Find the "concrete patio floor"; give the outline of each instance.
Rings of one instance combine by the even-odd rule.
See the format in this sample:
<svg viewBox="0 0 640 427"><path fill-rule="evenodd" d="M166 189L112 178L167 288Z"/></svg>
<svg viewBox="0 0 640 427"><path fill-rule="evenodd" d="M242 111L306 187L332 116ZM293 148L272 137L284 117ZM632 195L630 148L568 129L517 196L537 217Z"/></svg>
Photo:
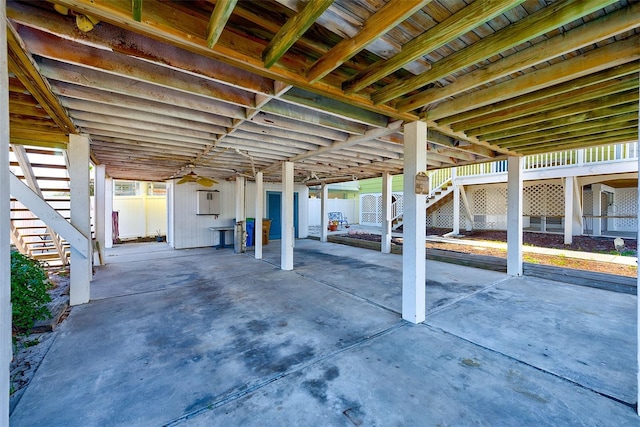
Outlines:
<svg viewBox="0 0 640 427"><path fill-rule="evenodd" d="M402 257L312 240L297 240L294 255L295 271L279 271L279 241L264 246L264 260L213 248L173 251L162 243L126 244L106 252L107 266L97 268L90 304L74 307L68 319L59 327L55 341L11 416L11 426L159 426L164 425L223 426L356 426L578 425L609 426L640 425L636 410L636 297L624 294L525 277L515 279L500 273L427 260L427 321L417 326L400 320Z"/></svg>

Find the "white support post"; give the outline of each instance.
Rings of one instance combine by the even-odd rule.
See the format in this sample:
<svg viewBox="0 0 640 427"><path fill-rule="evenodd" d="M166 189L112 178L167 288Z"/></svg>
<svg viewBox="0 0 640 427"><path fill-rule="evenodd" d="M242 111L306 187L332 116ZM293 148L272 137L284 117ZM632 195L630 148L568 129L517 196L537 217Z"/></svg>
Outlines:
<svg viewBox="0 0 640 427"><path fill-rule="evenodd" d="M321 227L320 238L321 242L327 242L328 232L327 233L328 225L328 207L327 209L328 201L328 185L325 183L321 183Z"/></svg>
<svg viewBox="0 0 640 427"><path fill-rule="evenodd" d="M466 231L471 231L473 227L473 220L474 220L472 212L470 208L470 205L467 198L465 189L463 185L459 185L458 188L463 205L465 209L466 223L466 228L465 226Z"/></svg>
<svg viewBox="0 0 640 427"><path fill-rule="evenodd" d="M601 195L602 193L602 184L592 184L592 216L593 214L592 223L592 236L600 236L602 233L602 217L601 219L602 211Z"/></svg>
<svg viewBox="0 0 640 427"><path fill-rule="evenodd" d="M453 219L452 230L451 234L455 236L460 234L460 190L457 183L456 178L457 172L457 168L453 167L451 173L451 177L453 189Z"/></svg>
<svg viewBox="0 0 640 427"><path fill-rule="evenodd" d="M106 246L106 215L105 211L106 201L106 169L104 165L95 165L95 191L94 196L95 206L94 215L95 239L97 243L98 255L98 260L102 266L105 262L105 258L102 254Z"/></svg>
<svg viewBox="0 0 640 427"><path fill-rule="evenodd" d="M573 229L574 197L575 181L575 176L568 176L564 178L564 201L565 205L564 216L564 244L569 245L572 243Z"/></svg>
<svg viewBox="0 0 640 427"><path fill-rule="evenodd" d="M507 210L507 274L514 276L521 276L523 273L523 252L522 248L523 240L523 221L522 217L523 207L522 201L523 185L523 157L511 156L508 159Z"/></svg>
<svg viewBox="0 0 640 427"><path fill-rule="evenodd" d="M404 206L403 277L402 300L402 315L403 319L415 324L423 322L426 316L426 251L425 247L426 227L426 196L415 194L415 178L417 173L426 171L426 153L427 127L425 122L417 121L404 125L404 176L403 199Z"/></svg>
<svg viewBox="0 0 640 427"><path fill-rule="evenodd" d="M384 172L382 178L382 197L383 215L381 249L381 253L391 253L391 239L392 217L391 206L392 208L392 183L393 175L387 172Z"/></svg>
<svg viewBox="0 0 640 427"><path fill-rule="evenodd" d="M240 253L244 252L243 247L243 234L246 228L245 224L240 231L237 226L237 224L242 221L244 223L246 215L245 212L245 178L240 176L236 176L235 195L235 217L236 223L234 226L234 253Z"/></svg>
<svg viewBox="0 0 640 427"><path fill-rule="evenodd" d="M112 217L113 209L113 179L110 177L106 177L105 180L105 200L104 198L105 215L104 219L105 223L105 248L113 248L113 221Z"/></svg>
<svg viewBox="0 0 640 427"><path fill-rule="evenodd" d="M83 250L88 256L84 257L80 249L71 245L70 296L70 305L86 304L90 298L90 282L92 278L92 258L90 217L89 166L90 141L88 136L70 134L67 150L67 155L69 163L70 189L70 222L86 239Z"/></svg>
<svg viewBox="0 0 640 427"><path fill-rule="evenodd" d="M573 206L572 220L573 230L573 235L579 236L583 233L583 204L582 198L583 188L579 181L581 181L578 178L574 179Z"/></svg>
<svg viewBox="0 0 640 427"><path fill-rule="evenodd" d="M637 367L637 385L636 389L637 395L637 402L636 409L639 416L640 414L640 304L636 304L637 308L636 328L637 332L636 343L637 341L637 354L636 358L638 366ZM640 238L640 197L637 197L637 222L638 232L637 239ZM637 297L636 301L640 301L640 274L637 273L637 288L636 286ZM638 139L640 142L640 120L638 123ZM637 194L640 195L640 179L638 182L638 190ZM638 156L638 166L640 171L640 156Z"/></svg>
<svg viewBox="0 0 640 427"><path fill-rule="evenodd" d="M263 255L262 230L264 210L264 195L263 172L257 172L255 176L255 213L254 236L255 234L254 243L254 253L255 259L262 259Z"/></svg>
<svg viewBox="0 0 640 427"><path fill-rule="evenodd" d="M282 166L282 189L281 222L281 270L293 270L293 257L294 235L294 162L284 162Z"/></svg>
<svg viewBox="0 0 640 427"><path fill-rule="evenodd" d="M0 1L0 22L4 23L0 29L0 366L0 425L9 426L10 365L12 354L12 312L10 298L10 279L11 275L10 264L10 190L9 177L10 173L9 150L10 145L9 126L8 62L6 28L6 1Z"/></svg>

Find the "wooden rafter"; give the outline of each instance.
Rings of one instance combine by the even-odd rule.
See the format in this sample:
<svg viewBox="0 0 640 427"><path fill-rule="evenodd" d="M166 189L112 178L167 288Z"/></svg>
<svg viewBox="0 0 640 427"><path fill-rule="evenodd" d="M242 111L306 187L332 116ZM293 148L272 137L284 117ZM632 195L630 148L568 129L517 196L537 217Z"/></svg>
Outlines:
<svg viewBox="0 0 640 427"><path fill-rule="evenodd" d="M417 94L403 99L397 103L397 108L401 111L407 111L448 98L507 76L517 72L592 44L640 26L640 22L637 18L640 13L640 3L618 11L612 14L589 22L565 33L560 34L546 41L534 45L465 75L447 86L424 90Z"/></svg>
<svg viewBox="0 0 640 427"><path fill-rule="evenodd" d="M313 83L319 80L363 49L369 44L406 19L432 0L407 1L403 0L391 0L384 6L374 14L364 23L360 32L350 39L344 39L337 44L328 52L324 55L311 67L307 73L308 80Z"/></svg>
<svg viewBox="0 0 640 427"><path fill-rule="evenodd" d="M60 129L65 134L77 132L75 126L56 96L52 91L48 83L42 76L30 55L25 48L19 36L15 30L11 25L7 24L7 35L9 68L29 91Z"/></svg>
<svg viewBox="0 0 640 427"><path fill-rule="evenodd" d="M207 27L207 46L211 48L216 44L238 0L218 0L213 11Z"/></svg>
<svg viewBox="0 0 640 427"><path fill-rule="evenodd" d="M523 0L512 1L506 0L490 0L486 1L475 2L463 9L452 15L441 23L433 27L403 46L401 52L391 58L377 62L365 70L359 73L344 83L342 88L348 93L357 92L386 76L398 70L407 64L420 58L437 49L452 40L495 17L499 14L520 4Z"/></svg>
<svg viewBox="0 0 640 427"><path fill-rule="evenodd" d="M620 65L637 61L640 57L640 36L636 36L615 44L608 45L590 51L582 55L574 57L550 66L492 86L486 89L470 93L454 100L437 106L425 113L426 118L434 120L459 112L470 110L528 93L595 73Z"/></svg>
<svg viewBox="0 0 640 427"><path fill-rule="evenodd" d="M272 67L300 37L333 2L333 0L310 0L302 11L287 21L269 43L263 52L262 57L266 68Z"/></svg>
<svg viewBox="0 0 640 427"><path fill-rule="evenodd" d="M132 13L132 17L135 21L140 22L141 22L142 16L142 8L143 0L131 0Z"/></svg>
<svg viewBox="0 0 640 427"><path fill-rule="evenodd" d="M458 51L433 65L432 69L417 76L406 78L376 91L372 97L375 103L383 103L424 86L452 73L491 57L568 23L616 1L614 0L586 0L578 2L571 0L563 0L528 16L503 29L488 36L467 48Z"/></svg>

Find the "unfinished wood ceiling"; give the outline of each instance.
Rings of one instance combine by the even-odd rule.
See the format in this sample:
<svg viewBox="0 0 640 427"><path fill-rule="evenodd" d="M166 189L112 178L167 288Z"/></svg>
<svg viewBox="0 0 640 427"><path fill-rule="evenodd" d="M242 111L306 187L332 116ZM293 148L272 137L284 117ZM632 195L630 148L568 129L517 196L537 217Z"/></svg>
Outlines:
<svg viewBox="0 0 640 427"><path fill-rule="evenodd" d="M222 180L264 171L266 180L279 180L282 161L294 161L297 182L335 182L402 172L402 123L423 119L428 124L427 156L429 169L494 160L512 154L519 155L638 140L639 3L634 1L588 0L543 1L535 0L338 0L186 1L116 0L58 0L54 2L8 1L11 141L16 144L63 145L68 132L89 134L94 161L106 165L108 175L122 179L163 180L192 170Z"/></svg>

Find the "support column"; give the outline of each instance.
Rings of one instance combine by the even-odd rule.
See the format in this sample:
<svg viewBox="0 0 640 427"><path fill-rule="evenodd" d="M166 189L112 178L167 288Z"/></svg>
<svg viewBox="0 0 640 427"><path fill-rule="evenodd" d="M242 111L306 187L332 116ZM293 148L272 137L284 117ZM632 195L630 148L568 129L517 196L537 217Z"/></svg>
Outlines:
<svg viewBox="0 0 640 427"><path fill-rule="evenodd" d="M522 201L523 185L523 157L511 156L508 159L507 218L507 274L514 276L521 276L523 273L523 253L522 249L523 239Z"/></svg>
<svg viewBox="0 0 640 427"><path fill-rule="evenodd" d="M90 216L89 167L90 141L87 135L76 135L70 134L67 150L67 154L69 165L70 187L70 222L86 239L84 251L88 256L84 257L77 247L71 246L70 296L70 305L86 304L90 298L90 282L92 278L92 257Z"/></svg>
<svg viewBox="0 0 640 427"><path fill-rule="evenodd" d="M564 226L564 244L569 245L572 243L573 229L574 197L575 181L575 176L569 176L564 178Z"/></svg>
<svg viewBox="0 0 640 427"><path fill-rule="evenodd" d="M404 125L404 181L403 194L404 214L403 267L402 310L403 319L415 324L424 322L426 314L425 288L426 284L426 252L425 248L426 226L426 196L415 194L415 177L418 172L426 171L426 153L427 127L425 122L418 121Z"/></svg>
<svg viewBox="0 0 640 427"><path fill-rule="evenodd" d="M113 248L113 222L112 218L113 206L113 179L110 177L105 177L105 197L104 201L105 211L105 248Z"/></svg>
<svg viewBox="0 0 640 427"><path fill-rule="evenodd" d="M294 162L284 162L282 166L282 194L281 217L281 270L293 270L293 257L294 235Z"/></svg>
<svg viewBox="0 0 640 427"><path fill-rule="evenodd" d="M602 211L601 195L602 191L602 184L592 184L592 216L593 214L592 223L592 236L600 236L602 233L602 217L601 219Z"/></svg>
<svg viewBox="0 0 640 427"><path fill-rule="evenodd" d="M640 402L640 304L636 304L637 306L637 312L636 325L637 335L636 340L638 348L637 349L637 355L636 359L638 364L637 369L637 402ZM637 222L638 232L637 239L640 238L640 178L638 181L638 191L637 204L638 202L637 211ZM637 301L640 301L640 274L637 274L637 285L636 289L637 295ZM638 139L640 142L640 120L638 123ZM635 407L639 416L640 414L640 403ZM638 166L640 171L640 156L638 156Z"/></svg>
<svg viewBox="0 0 640 427"><path fill-rule="evenodd" d="M241 221L245 221L246 214L245 213L245 177L238 176L236 177L235 194L235 216L236 224ZM246 225L242 227L240 232L234 223L234 253L239 253L243 252L243 235Z"/></svg>
<svg viewBox="0 0 640 427"><path fill-rule="evenodd" d="M393 214L392 211L392 181L393 177L389 172L384 172L382 178L382 201L383 213L382 228L381 253L391 253L391 238L392 218Z"/></svg>
<svg viewBox="0 0 640 427"><path fill-rule="evenodd" d="M460 234L460 190L456 182L456 176L457 168L453 167L452 170L452 177L451 175L453 190L453 219L452 230L451 235L455 236Z"/></svg>
<svg viewBox="0 0 640 427"><path fill-rule="evenodd" d="M262 259L263 255L262 230L264 207L264 195L263 172L257 172L255 176L255 217L254 234L255 232L254 245L255 249L254 253L255 259Z"/></svg>
<svg viewBox="0 0 640 427"><path fill-rule="evenodd" d="M10 263L10 178L9 145L10 147L9 126L8 62L7 51L6 22L6 1L0 1L0 22L5 23L0 30L0 391L0 425L9 426L10 363L12 358L12 315L10 299L10 280L11 274Z"/></svg>
<svg viewBox="0 0 640 427"><path fill-rule="evenodd" d="M106 169L104 165L95 165L95 191L94 195L95 205L94 217L95 235L95 239L97 243L98 253L98 260L102 266L105 261L104 254L104 250L106 246L106 224L107 220L105 207L106 205Z"/></svg>
<svg viewBox="0 0 640 427"><path fill-rule="evenodd" d="M328 228L328 207L327 209L328 201L328 184L322 182L321 187L321 227L320 238L321 242L327 242L327 238L328 234L327 230Z"/></svg>

